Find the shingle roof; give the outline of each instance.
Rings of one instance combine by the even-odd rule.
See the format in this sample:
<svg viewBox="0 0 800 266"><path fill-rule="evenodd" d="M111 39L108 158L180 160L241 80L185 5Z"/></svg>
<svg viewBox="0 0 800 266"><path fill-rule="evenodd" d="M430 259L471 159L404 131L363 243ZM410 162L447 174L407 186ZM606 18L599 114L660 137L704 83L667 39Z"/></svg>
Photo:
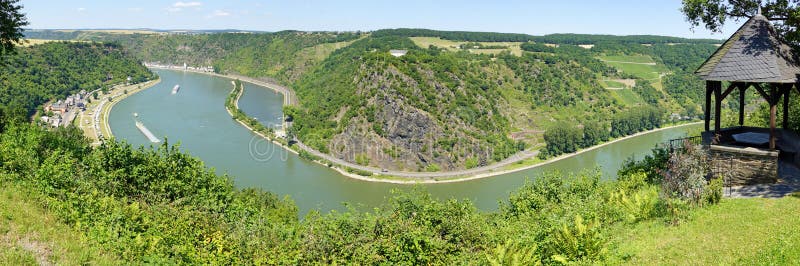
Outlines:
<svg viewBox="0 0 800 266"><path fill-rule="evenodd" d="M790 46L781 41L770 22L763 16L759 14L751 18L741 27L709 58L695 71L703 80L724 81L755 82L786 83L796 83L800 74L800 66L797 59L793 56Z"/></svg>

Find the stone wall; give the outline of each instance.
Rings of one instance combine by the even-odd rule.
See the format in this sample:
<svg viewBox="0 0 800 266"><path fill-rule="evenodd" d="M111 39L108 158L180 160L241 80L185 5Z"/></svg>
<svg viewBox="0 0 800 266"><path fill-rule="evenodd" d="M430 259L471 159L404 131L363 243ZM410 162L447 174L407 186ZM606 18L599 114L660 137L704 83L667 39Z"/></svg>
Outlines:
<svg viewBox="0 0 800 266"><path fill-rule="evenodd" d="M720 174L724 175L726 183L731 186L747 185L773 183L777 182L778 172L778 167L779 151L772 151L753 148L747 148L716 145L709 146L709 159L711 162L712 171L716 174Z"/></svg>

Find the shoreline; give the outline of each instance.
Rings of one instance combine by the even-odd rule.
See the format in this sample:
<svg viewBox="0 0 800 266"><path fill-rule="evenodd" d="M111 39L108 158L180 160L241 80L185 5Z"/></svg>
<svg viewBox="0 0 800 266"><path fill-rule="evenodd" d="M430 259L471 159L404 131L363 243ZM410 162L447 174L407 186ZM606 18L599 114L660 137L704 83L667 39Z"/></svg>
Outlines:
<svg viewBox="0 0 800 266"><path fill-rule="evenodd" d="M162 78L158 77L158 78L141 83L126 85L121 85L113 87L108 93L98 97L106 97L99 99L97 104L92 105L87 111L91 111L94 115L88 115L85 111L81 113L78 122L81 123L85 117L83 116L87 116L90 122L87 127L95 132L92 136L88 136L95 141L91 144L98 145L103 142L99 138L98 133L103 134L103 139L113 139L113 134L111 130L109 120L110 114L114 106L119 102L132 95L150 88L160 83ZM92 117L96 115L99 118L96 126ZM86 127L81 126L85 135L89 135ZM91 108L98 108L99 105L99 110L92 110ZM112 97L112 101L107 100L108 97ZM122 93L128 89L128 93Z"/></svg>
<svg viewBox="0 0 800 266"><path fill-rule="evenodd" d="M339 162L325 158L320 158L329 161L335 166L330 166L318 160L310 160L310 161L331 169L346 177L367 182L378 182L396 184L440 184L462 182L497 176L532 169L566 159L625 140L664 130L700 124L701 122L689 122L689 123L674 125L640 132L627 136L611 140L607 142L556 157L530 165L522 166L517 168L495 171L500 168L515 164L517 162L531 158L531 155L505 164L496 163L484 169L473 168L477 172L464 174L457 171L449 172L408 172L390 171L386 173L377 172L371 167L350 164L344 165ZM255 79L236 75L226 75L210 72L176 69L165 67L156 67L150 66L149 68L188 72L209 75L244 82L263 87L284 95L284 106L290 102L294 102L293 98L287 97L287 93L292 94L286 87ZM295 154L300 153L258 132L241 120L233 119L251 132ZM345 171L346 167L372 172L374 176L364 176ZM238 109L238 102L244 91L244 86L233 102ZM230 109L226 109L229 115L234 116ZM319 152L310 151L314 155ZM467 169L461 172L471 170Z"/></svg>

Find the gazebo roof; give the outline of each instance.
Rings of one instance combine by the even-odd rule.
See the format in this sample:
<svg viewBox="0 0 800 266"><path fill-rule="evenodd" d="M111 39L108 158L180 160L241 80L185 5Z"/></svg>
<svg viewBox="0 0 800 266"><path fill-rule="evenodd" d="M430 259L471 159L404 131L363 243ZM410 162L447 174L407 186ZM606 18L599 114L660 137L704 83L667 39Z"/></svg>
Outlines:
<svg viewBox="0 0 800 266"><path fill-rule="evenodd" d="M719 49L698 68L696 72L703 80L720 81L751 82L780 83L796 83L800 74L800 65L792 53L789 45L782 41L767 18L759 14L752 17L731 36Z"/></svg>

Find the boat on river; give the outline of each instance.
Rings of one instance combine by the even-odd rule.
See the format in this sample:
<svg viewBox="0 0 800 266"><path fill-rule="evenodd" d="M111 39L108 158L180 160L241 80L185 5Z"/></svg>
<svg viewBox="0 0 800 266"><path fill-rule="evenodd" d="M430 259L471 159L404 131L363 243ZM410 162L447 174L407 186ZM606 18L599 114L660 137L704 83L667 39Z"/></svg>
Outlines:
<svg viewBox="0 0 800 266"><path fill-rule="evenodd" d="M180 86L176 84L173 88L171 94L177 94L180 88Z"/></svg>

